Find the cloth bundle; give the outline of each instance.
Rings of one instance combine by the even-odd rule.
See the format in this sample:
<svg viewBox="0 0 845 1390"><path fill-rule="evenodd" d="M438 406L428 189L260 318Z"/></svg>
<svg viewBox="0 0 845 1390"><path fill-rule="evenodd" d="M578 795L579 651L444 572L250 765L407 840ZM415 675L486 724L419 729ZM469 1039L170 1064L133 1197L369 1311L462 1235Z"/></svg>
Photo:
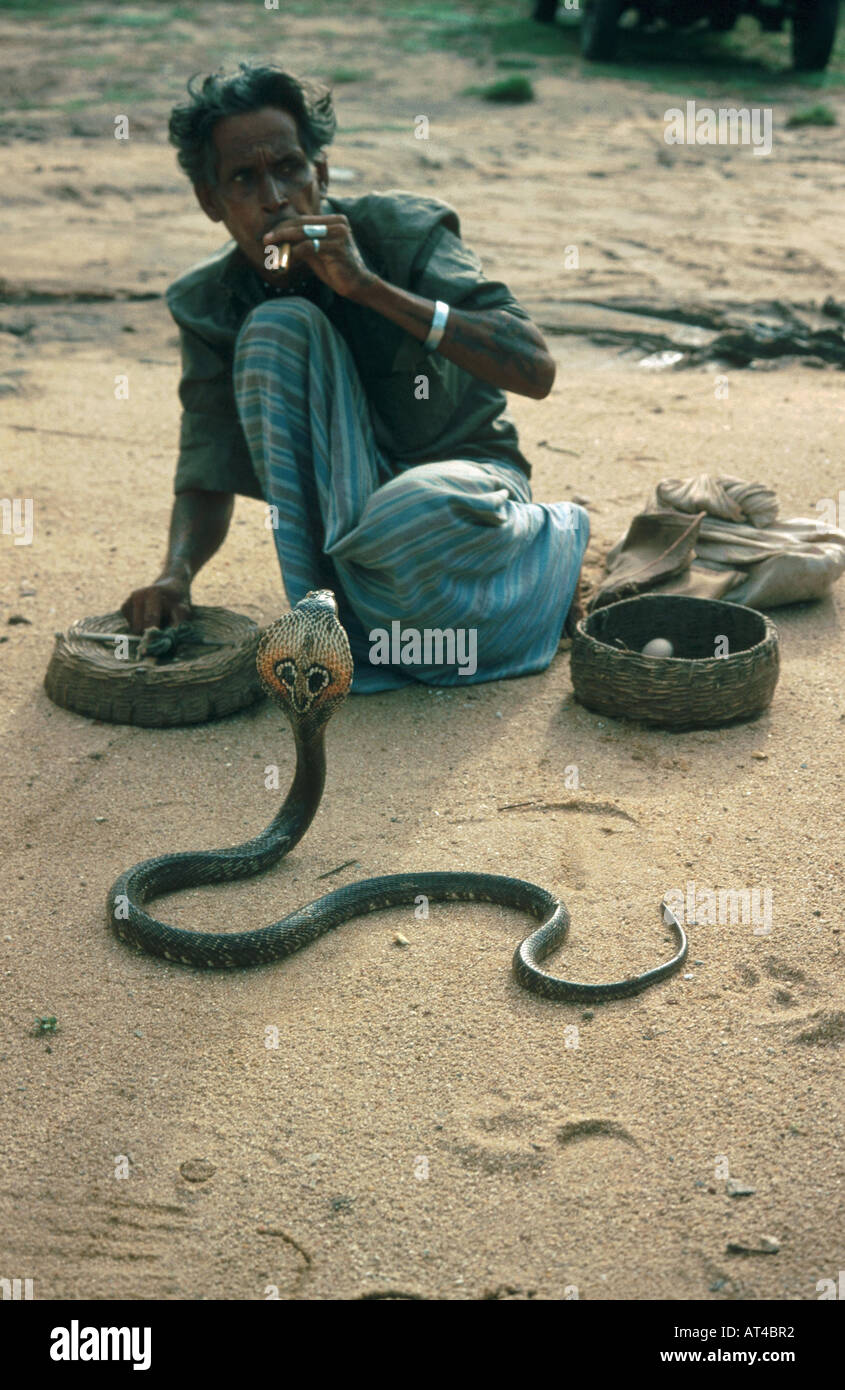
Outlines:
<svg viewBox="0 0 845 1390"><path fill-rule="evenodd" d="M703 474L687 480L665 479L659 483L644 510L634 518L625 536L610 550L606 561L607 575L590 604L592 610L644 591L723 599L764 610L823 597L845 569L845 531L806 518L778 521L778 503L775 493L766 486L729 476Z"/></svg>

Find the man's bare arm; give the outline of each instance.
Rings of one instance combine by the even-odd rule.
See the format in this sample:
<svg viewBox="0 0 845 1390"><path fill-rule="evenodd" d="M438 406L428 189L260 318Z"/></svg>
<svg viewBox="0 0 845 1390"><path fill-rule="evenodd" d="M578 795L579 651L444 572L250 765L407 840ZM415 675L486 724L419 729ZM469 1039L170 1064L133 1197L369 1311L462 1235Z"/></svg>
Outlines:
<svg viewBox="0 0 845 1390"><path fill-rule="evenodd" d="M435 308L434 302L393 286L368 268L358 248L345 214L322 214L318 217L289 216L263 236L264 245L286 246L290 267L308 266L314 274L338 294L379 313L422 342L428 335ZM477 377L503 389L541 399L548 395L555 377L555 364L538 329L530 322L501 309L474 312L452 309L437 350L444 356ZM323 223L325 234L314 243L319 249L315 251L306 229L308 223Z"/></svg>
<svg viewBox="0 0 845 1390"><path fill-rule="evenodd" d="M533 323L510 314L504 309L467 312L452 308L437 352L477 377L503 389L540 399L548 395L554 380L556 367L541 334ZM353 296L356 301L380 313L421 341L428 335L435 307L433 302L400 289L376 276L365 290Z"/></svg>
<svg viewBox="0 0 845 1390"><path fill-rule="evenodd" d="M161 574L152 584L133 591L120 608L132 632L139 633L149 626L175 625L190 618L190 588L194 576L219 548L227 535L234 505L234 495L230 493L189 490L176 495L173 506L167 554Z"/></svg>

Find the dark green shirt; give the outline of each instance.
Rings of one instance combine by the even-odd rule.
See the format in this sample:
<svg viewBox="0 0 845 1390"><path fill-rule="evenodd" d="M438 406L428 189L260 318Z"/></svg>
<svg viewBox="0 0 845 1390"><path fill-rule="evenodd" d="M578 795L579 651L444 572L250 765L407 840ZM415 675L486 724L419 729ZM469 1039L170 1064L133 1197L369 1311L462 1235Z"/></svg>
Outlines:
<svg viewBox="0 0 845 1390"><path fill-rule="evenodd" d="M503 392L471 375L436 352L425 353L420 342L376 312L337 295L316 278L308 293L344 337L360 375L370 407L377 443L391 461L409 464L458 458L511 462L530 475ZM166 292L167 303L181 333L182 375L179 392L183 410L175 492L191 489L234 492L257 498L263 497L236 410L231 373L236 336L248 312L268 299L267 285L232 242L176 280ZM408 193L393 192L350 199L323 198L324 211L346 214L365 264L387 282L421 296L469 311L501 308L525 320L530 317L503 283L485 279L478 257L461 241L458 214L444 202ZM414 389L421 373L428 378L428 399L418 401Z"/></svg>

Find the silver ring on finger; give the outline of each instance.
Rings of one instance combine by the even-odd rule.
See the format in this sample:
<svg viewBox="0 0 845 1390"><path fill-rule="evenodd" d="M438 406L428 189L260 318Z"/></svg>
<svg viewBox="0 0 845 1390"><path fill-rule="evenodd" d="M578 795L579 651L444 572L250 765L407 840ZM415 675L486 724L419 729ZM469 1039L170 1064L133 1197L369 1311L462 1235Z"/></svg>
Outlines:
<svg viewBox="0 0 845 1390"><path fill-rule="evenodd" d="M325 238L328 234L328 228L326 224L305 224L303 228L304 234L310 238Z"/></svg>
<svg viewBox="0 0 845 1390"><path fill-rule="evenodd" d="M316 238L312 238L312 242L313 248L316 253L320 253L321 244L320 240Z"/></svg>

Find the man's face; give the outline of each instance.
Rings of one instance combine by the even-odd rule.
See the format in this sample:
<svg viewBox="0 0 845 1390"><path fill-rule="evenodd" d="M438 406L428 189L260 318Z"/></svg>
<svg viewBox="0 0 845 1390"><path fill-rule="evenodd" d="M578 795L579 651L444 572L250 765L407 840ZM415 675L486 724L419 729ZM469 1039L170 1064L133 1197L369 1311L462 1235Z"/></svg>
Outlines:
<svg viewBox="0 0 845 1390"><path fill-rule="evenodd" d="M198 186L196 192L202 208L213 221L222 221L251 264L268 284L281 285L288 283L289 273L266 268L263 235L287 217L319 215L322 194L328 183L328 169L325 160L309 161L301 147L295 118L286 111L269 106L253 112L222 118L212 130L218 184Z"/></svg>

